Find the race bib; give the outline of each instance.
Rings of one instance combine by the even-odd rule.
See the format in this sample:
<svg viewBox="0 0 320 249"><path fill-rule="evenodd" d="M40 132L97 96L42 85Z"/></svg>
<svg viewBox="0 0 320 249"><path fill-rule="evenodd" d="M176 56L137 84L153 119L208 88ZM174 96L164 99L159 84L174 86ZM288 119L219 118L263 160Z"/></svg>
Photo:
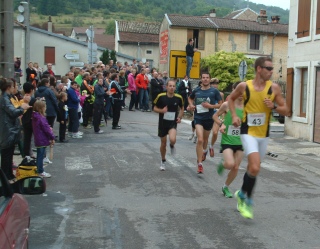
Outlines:
<svg viewBox="0 0 320 249"><path fill-rule="evenodd" d="M175 114L177 113L173 112L166 112L165 114L164 112L164 116L163 119L173 121L175 118Z"/></svg>
<svg viewBox="0 0 320 249"><path fill-rule="evenodd" d="M261 126L265 124L266 118L266 114L264 113L252 113L247 115L247 120L248 126Z"/></svg>
<svg viewBox="0 0 320 249"><path fill-rule="evenodd" d="M238 127L232 126L234 125L229 125L227 135L232 136L240 136L240 126Z"/></svg>
<svg viewBox="0 0 320 249"><path fill-rule="evenodd" d="M202 106L202 104L196 106L197 110L197 113L202 113L209 112L209 109Z"/></svg>

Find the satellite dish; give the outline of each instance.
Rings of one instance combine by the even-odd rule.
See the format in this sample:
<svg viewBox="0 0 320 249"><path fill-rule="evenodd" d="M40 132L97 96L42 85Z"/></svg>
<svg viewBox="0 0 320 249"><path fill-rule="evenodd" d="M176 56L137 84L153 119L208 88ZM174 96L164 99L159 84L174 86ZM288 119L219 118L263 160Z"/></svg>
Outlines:
<svg viewBox="0 0 320 249"><path fill-rule="evenodd" d="M24 9L23 5L19 5L18 7L18 11L21 13L25 12L24 11Z"/></svg>
<svg viewBox="0 0 320 249"><path fill-rule="evenodd" d="M20 14L17 16L17 21L21 23L24 22L24 16Z"/></svg>

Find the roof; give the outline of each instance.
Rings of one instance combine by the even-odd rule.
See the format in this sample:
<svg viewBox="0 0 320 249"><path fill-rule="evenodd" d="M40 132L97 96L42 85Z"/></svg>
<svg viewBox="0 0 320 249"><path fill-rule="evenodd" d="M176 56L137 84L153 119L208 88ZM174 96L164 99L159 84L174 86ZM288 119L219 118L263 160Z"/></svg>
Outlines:
<svg viewBox="0 0 320 249"><path fill-rule="evenodd" d="M143 22L123 21L119 21L121 20L117 21L118 29L119 32L140 33L138 34L154 34L159 35L160 31L161 23L159 22L147 23L149 22Z"/></svg>
<svg viewBox="0 0 320 249"><path fill-rule="evenodd" d="M236 10L225 16L224 18L231 19L238 19L247 20L256 21L257 17L259 14L252 10L253 9L247 8L243 8L245 9Z"/></svg>
<svg viewBox="0 0 320 249"><path fill-rule="evenodd" d="M143 34L126 32L119 32L119 43L133 43L148 44L152 43L155 44L159 44L159 33L157 34Z"/></svg>
<svg viewBox="0 0 320 249"><path fill-rule="evenodd" d="M242 20L236 19L230 19L214 17L202 16L189 16L173 14L169 14L167 17L172 27L187 27L192 28L215 29L225 30L240 31L250 33L254 32L263 33L267 33L274 34L276 31L278 35L283 35L288 36L288 24L283 24L275 23L261 24L255 21Z"/></svg>
<svg viewBox="0 0 320 249"><path fill-rule="evenodd" d="M76 39L53 33L46 30L44 30L30 26L30 30L33 31L40 33L42 33L53 37L58 38L62 40L72 42L76 44L82 45L85 47L89 46L88 45L87 42L83 42ZM116 55L129 59L136 59L136 57L132 57L132 56L117 52L116 51ZM105 51L107 49L104 47L102 47L98 45L97 49L101 51ZM22 25L14 25L15 28L23 28Z"/></svg>
<svg viewBox="0 0 320 249"><path fill-rule="evenodd" d="M73 31L74 30L76 34L86 34L86 30L90 29L87 27L73 27ZM93 28L94 32L95 35L99 34L103 34L105 33L105 29L103 28Z"/></svg>
<svg viewBox="0 0 320 249"><path fill-rule="evenodd" d="M114 35L100 34L95 34L94 38L94 42L99 46L107 48L111 50L114 50L115 48L115 37Z"/></svg>

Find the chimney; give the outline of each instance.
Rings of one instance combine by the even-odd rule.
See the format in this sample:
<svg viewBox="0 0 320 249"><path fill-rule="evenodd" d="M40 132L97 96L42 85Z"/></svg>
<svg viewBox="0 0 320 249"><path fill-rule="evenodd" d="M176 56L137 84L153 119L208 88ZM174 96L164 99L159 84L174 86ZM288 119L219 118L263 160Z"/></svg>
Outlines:
<svg viewBox="0 0 320 249"><path fill-rule="evenodd" d="M49 16L48 27L48 32L52 32L52 25L51 16Z"/></svg>
<svg viewBox="0 0 320 249"><path fill-rule="evenodd" d="M216 17L216 10L215 9L211 9L209 13L209 16L212 17Z"/></svg>
<svg viewBox="0 0 320 249"><path fill-rule="evenodd" d="M264 25L268 24L267 18L268 16L266 14L266 10L261 9L260 12L260 13L257 18L257 22L260 24Z"/></svg>
<svg viewBox="0 0 320 249"><path fill-rule="evenodd" d="M272 23L279 23L280 19L280 16L271 16Z"/></svg>

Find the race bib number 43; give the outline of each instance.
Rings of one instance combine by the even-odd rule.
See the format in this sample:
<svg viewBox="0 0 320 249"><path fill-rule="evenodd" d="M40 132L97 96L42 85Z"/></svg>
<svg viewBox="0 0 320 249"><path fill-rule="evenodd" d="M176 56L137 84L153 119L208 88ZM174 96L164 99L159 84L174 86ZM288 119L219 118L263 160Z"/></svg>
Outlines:
<svg viewBox="0 0 320 249"><path fill-rule="evenodd" d="M247 120L248 126L261 126L265 124L266 118L266 114L264 113L252 113L247 115Z"/></svg>

